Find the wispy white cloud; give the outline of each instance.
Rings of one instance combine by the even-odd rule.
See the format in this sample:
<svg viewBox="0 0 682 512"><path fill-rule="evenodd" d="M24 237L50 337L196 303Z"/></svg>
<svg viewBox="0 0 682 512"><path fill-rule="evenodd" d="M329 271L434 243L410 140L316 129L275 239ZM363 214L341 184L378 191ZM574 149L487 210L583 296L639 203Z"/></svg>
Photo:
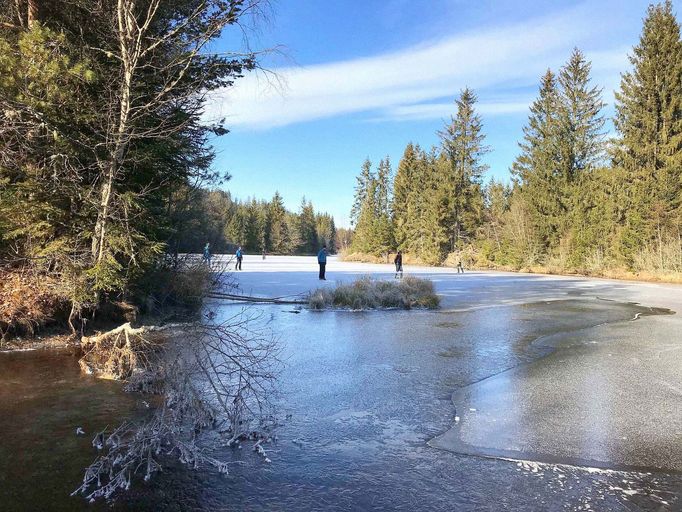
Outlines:
<svg viewBox="0 0 682 512"><path fill-rule="evenodd" d="M389 121L415 121L433 119L448 119L455 111L454 101L449 102L425 103L409 104L386 108L379 116L370 119L370 121L378 122ZM476 107L476 111L480 114L487 117L492 116L515 114L527 112L532 99L524 100L520 98L507 101L487 101L479 102Z"/></svg>
<svg viewBox="0 0 682 512"><path fill-rule="evenodd" d="M608 17L596 16L587 3L569 10L507 26L488 28L393 52L369 57L305 67L288 67L274 70L280 78L282 86L277 86L260 75L250 75L237 82L237 87L214 92L208 104L206 116L213 119L225 116L230 127L244 130L265 129L346 114L366 112L371 119L398 120L437 118L447 117L453 111L452 100L461 88L468 86L484 91L535 84L543 71L549 66L555 67L565 61L572 47L589 41L591 36L608 29ZM618 73L627 63L625 48L616 48L587 53L592 60L595 77L608 83L607 89L617 82ZM502 101L491 101L482 96L479 111L487 116L515 113L525 110L530 100L526 89L516 97L509 97Z"/></svg>

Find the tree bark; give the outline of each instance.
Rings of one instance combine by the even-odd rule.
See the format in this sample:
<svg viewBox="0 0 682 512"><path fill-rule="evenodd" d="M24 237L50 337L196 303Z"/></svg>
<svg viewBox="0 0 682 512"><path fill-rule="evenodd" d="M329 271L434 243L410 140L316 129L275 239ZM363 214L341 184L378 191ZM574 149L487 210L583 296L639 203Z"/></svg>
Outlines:
<svg viewBox="0 0 682 512"><path fill-rule="evenodd" d="M27 24L30 29L38 18L38 0L27 0Z"/></svg>
<svg viewBox="0 0 682 512"><path fill-rule="evenodd" d="M134 3L123 0L119 0L117 8L119 46L121 59L123 67L123 79L120 92L119 117L114 145L110 153L111 157L110 161L106 163L106 169L100 191L100 203L92 241L92 255L94 263L100 263L104 257L106 245L107 226L112 200L115 193L115 186L116 178L127 148L129 136L129 119L131 107L131 88L140 53L139 40L134 38L134 27L136 23L133 15Z"/></svg>

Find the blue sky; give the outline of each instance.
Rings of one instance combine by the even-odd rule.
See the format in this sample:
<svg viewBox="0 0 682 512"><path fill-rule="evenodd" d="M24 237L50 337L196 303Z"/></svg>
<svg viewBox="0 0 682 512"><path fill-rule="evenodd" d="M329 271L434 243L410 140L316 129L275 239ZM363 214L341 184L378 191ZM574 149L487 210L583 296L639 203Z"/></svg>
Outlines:
<svg viewBox="0 0 682 512"><path fill-rule="evenodd" d="M282 0L274 2L270 22L249 40L253 49L284 45L284 55L267 56L263 64L275 74L256 72L238 81L236 87L216 92L208 102L206 116L210 119L226 117L231 133L215 141L217 169L231 172L232 178L224 187L240 198L270 198L278 189L289 208L296 210L303 196L313 201L315 208L333 214L338 226L347 226L355 178L366 156L374 163L389 155L395 169L406 143L412 141L426 148L438 143L436 132L454 112L454 99L465 85L476 90L488 144L493 151L485 158L490 167L489 176L508 180L508 169L517 154L517 144L541 75L549 67L556 70L565 62L574 46L582 49L593 63L594 83L603 87L609 116L613 109L613 92L618 86L621 73L629 68L627 54L638 40L648 1L633 0L548 1L476 0ZM219 51L232 47L234 38L227 35L215 45Z"/></svg>

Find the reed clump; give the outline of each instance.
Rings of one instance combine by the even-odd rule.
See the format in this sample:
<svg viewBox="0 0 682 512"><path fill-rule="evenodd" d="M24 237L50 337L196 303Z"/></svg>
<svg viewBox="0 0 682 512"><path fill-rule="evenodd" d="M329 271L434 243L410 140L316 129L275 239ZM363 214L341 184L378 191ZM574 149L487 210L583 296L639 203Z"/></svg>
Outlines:
<svg viewBox="0 0 682 512"><path fill-rule="evenodd" d="M413 308L434 309L438 308L440 301L431 281L410 276L403 279L392 281L372 279L366 276L348 284L341 284L333 288L321 288L311 293L309 297L309 307L314 310L320 310L330 308L339 308L359 310L399 308L408 310Z"/></svg>

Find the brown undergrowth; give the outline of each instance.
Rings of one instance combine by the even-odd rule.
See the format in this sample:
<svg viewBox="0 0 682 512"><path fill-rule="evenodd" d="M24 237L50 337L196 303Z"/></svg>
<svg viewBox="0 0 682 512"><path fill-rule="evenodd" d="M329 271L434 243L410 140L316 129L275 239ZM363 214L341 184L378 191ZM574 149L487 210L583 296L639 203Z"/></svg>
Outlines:
<svg viewBox="0 0 682 512"><path fill-rule="evenodd" d="M10 338L19 336L32 337L45 328L58 323L67 321L71 306L63 288L57 280L47 275L17 270L8 270L0 269L0 343Z"/></svg>
<svg viewBox="0 0 682 512"><path fill-rule="evenodd" d="M53 340L59 339L64 346L69 341L77 342L81 335L94 334L98 330L109 330L124 323L137 324L142 321L161 324L191 319L197 314L207 290L215 280L222 279L223 271L219 268L210 269L205 265L191 259L174 266L163 266L153 271L125 298L101 294L97 302L83 303L73 299L79 289L64 276L27 268L10 268L0 269L0 344L9 347L24 348L41 344L54 345Z"/></svg>

